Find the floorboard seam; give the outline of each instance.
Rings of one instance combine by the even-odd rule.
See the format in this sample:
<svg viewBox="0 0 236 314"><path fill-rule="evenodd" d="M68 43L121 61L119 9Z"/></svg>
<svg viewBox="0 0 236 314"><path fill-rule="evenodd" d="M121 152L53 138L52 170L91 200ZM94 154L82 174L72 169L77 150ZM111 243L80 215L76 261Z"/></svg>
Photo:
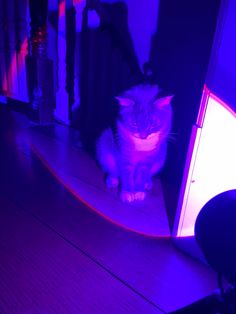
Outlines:
<svg viewBox="0 0 236 314"><path fill-rule="evenodd" d="M15 204L19 209L35 219L41 224L45 227L49 229L54 233L56 234L67 243L75 249L77 250L87 257L97 265L100 267L109 274L128 288L144 300L156 308L163 313L166 314L167 312L159 307L159 306L150 300L141 293L126 282L120 278L110 270L107 268L93 257L91 256L85 251L61 234L55 229L36 215L30 211L26 209L20 204L16 201ZM11 199L10 195L7 193L8 197L11 201Z"/></svg>

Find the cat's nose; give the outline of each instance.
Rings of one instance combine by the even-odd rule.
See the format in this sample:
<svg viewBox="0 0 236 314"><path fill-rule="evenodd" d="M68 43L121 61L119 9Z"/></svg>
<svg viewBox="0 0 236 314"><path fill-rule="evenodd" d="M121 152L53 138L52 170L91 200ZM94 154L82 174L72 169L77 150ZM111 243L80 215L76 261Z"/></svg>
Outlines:
<svg viewBox="0 0 236 314"><path fill-rule="evenodd" d="M141 140L142 139L146 139L148 134L145 132L141 132L140 135Z"/></svg>

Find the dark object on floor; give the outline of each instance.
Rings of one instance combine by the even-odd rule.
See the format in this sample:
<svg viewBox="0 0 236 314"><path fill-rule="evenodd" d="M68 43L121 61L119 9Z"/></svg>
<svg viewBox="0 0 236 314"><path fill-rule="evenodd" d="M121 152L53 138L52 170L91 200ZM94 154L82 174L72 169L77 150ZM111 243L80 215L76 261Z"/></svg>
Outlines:
<svg viewBox="0 0 236 314"><path fill-rule="evenodd" d="M201 210L196 220L195 227L195 237L208 263L218 274L219 283L220 289L218 294L213 294L186 307L171 313L174 314L194 313L217 314L232 314L236 313L236 247L236 190L230 190L220 194L211 199ZM222 280L222 276L229 281L233 286L224 291Z"/></svg>
<svg viewBox="0 0 236 314"><path fill-rule="evenodd" d="M219 292L211 295L185 307L176 311L169 313L170 314L235 314L236 312L236 288L234 287L235 288L231 288L225 293L224 297L224 301L222 298Z"/></svg>
<svg viewBox="0 0 236 314"><path fill-rule="evenodd" d="M210 296L174 313L222 313L236 313L236 291L235 287L236 281L236 210L236 190L230 190L220 194L211 199L201 210L196 220L195 227L195 237L209 265L218 273L218 277L220 290L220 294ZM234 288L228 289L225 293L222 281L223 276Z"/></svg>
<svg viewBox="0 0 236 314"><path fill-rule="evenodd" d="M224 276L230 283L235 284L236 282L236 205L236 190L230 190L218 195L209 201L201 210L196 220L195 227L195 237L209 265L218 273Z"/></svg>

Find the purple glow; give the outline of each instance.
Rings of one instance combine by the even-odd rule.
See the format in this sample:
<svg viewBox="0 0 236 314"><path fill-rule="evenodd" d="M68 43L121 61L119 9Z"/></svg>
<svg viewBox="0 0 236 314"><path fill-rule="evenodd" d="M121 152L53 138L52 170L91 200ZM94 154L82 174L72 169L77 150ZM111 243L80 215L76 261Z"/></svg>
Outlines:
<svg viewBox="0 0 236 314"><path fill-rule="evenodd" d="M213 197L220 193L231 189L235 189L236 185L236 168L235 164L236 156L236 144L235 140L236 128L236 115L229 107L206 88L203 93L202 101L197 122L198 126L194 126L191 140L182 191L179 201L179 206L180 218L177 224L177 236L189 236L194 235L194 226L197 215L203 206Z"/></svg>

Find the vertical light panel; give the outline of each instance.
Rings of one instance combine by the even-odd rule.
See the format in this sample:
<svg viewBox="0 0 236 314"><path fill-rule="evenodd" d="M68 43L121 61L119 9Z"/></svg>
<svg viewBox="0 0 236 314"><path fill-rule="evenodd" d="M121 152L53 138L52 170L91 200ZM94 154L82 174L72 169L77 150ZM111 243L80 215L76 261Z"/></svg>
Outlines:
<svg viewBox="0 0 236 314"><path fill-rule="evenodd" d="M200 110L201 115L200 127L197 125L194 133L194 142L191 148L185 181L182 190L182 196L180 197L179 208L180 215L177 224L177 236L190 236L194 235L194 225L198 214L202 207L213 197L222 192L236 188L236 114L223 102L209 91L207 97L203 97L203 101Z"/></svg>

